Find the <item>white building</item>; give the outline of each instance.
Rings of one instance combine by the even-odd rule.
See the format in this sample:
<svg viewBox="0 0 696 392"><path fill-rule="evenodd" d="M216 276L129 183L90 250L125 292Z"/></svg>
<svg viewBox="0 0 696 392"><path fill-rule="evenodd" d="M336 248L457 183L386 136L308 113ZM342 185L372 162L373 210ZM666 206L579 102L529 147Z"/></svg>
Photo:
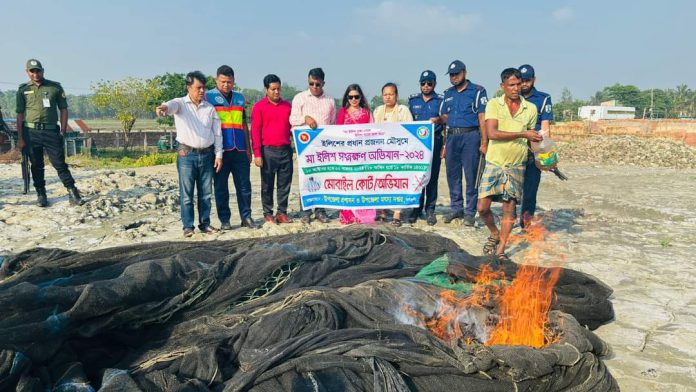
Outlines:
<svg viewBox="0 0 696 392"><path fill-rule="evenodd" d="M609 106L583 106L578 109L578 115L580 118L594 121L599 120L614 120L635 119L635 107Z"/></svg>

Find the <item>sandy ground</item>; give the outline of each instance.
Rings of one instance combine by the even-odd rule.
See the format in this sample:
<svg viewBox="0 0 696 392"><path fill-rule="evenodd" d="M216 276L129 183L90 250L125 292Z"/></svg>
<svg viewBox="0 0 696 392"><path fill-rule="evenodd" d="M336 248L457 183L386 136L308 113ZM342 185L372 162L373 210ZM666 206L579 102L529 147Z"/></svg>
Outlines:
<svg viewBox="0 0 696 392"><path fill-rule="evenodd" d="M543 257L547 261L564 260L567 267L589 273L601 279L615 290L613 300L616 316L614 321L598 329L597 333L613 347L614 354L604 359L624 391L696 391L696 273L693 267L696 250L696 210L693 203L696 192L696 170L628 167L604 167L578 164L563 166L571 181L561 182L551 175L544 176L539 194L539 205L547 227L552 233L550 251ZM37 246L65 248L84 251L118 245L165 240L195 241L268 236L317 230L340 226L335 218L331 224L313 223L307 227L298 222L287 225L265 225L261 230L237 229L214 235L195 234L191 239L183 239L179 218L176 170L174 165L117 171L104 170L92 171L72 168L78 184L88 202L82 207L69 207L66 193L52 168L47 169L48 192L51 205L46 210L34 206L35 195L22 195L19 164L0 164L0 255L18 252ZM488 231L478 222L476 228L464 227L459 220L445 226L440 216L447 211L448 197L445 181L441 181L437 225L429 228L422 220L414 225L416 229L436 233L455 240L463 249L478 255ZM254 193L254 218L261 220L260 181L257 169L251 168ZM291 216L299 211L298 194L295 180L290 201ZM514 261L522 261L524 250L517 245L509 250ZM239 222L233 195L233 224ZM220 225L214 215L213 224Z"/></svg>

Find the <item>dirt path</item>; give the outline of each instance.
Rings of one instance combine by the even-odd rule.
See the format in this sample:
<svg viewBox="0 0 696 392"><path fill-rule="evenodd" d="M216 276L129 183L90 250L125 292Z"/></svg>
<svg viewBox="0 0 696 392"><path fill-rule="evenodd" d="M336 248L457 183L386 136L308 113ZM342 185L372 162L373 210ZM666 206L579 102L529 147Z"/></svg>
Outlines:
<svg viewBox="0 0 696 392"><path fill-rule="evenodd" d="M679 391L696 390L696 294L696 273L693 267L696 244L696 209L692 206L696 189L696 170L578 165L565 165L564 170L571 180L563 183L550 176L544 176L539 197L539 205L543 211L547 228L552 232L551 249L543 258L548 261L565 259L565 266L595 275L614 289L615 321L598 329L598 334L613 346L614 353L606 362L624 391ZM51 168L47 169L48 190L51 206L45 210L34 206L34 194L22 195L19 164L0 165L0 255L22 251L36 246L69 248L82 251L132 243L167 240L183 240L178 212L178 189L174 165L119 171L73 169L79 186L89 203L79 208L68 206L67 194ZM476 228L463 227L460 222L430 227L420 220L414 228L434 232L455 240L465 250L478 255L487 233L478 223ZM238 229L211 236L196 234L189 241L267 236L316 230L339 225L335 221L329 224L266 226L259 230ZM252 183L254 191L254 218L260 219L259 178L257 169L252 169ZM447 212L448 197L445 181L441 181L438 214ZM291 214L299 210L297 189L294 185L290 200ZM513 247L510 254L515 261L522 261L525 249ZM234 204L232 222L239 222ZM213 224L220 224L214 215Z"/></svg>

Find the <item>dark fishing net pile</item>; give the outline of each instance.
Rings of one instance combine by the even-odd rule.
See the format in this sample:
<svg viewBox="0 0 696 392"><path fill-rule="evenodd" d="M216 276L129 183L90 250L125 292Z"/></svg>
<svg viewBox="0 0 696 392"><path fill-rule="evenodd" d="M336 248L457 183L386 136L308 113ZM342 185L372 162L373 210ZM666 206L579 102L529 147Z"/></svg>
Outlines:
<svg viewBox="0 0 696 392"><path fill-rule="evenodd" d="M447 253L450 279L464 281L490 259L468 255L448 239L420 232L387 232L362 227L277 237L228 241L151 243L80 253L55 249L35 249L7 258L0 269L0 391L456 391L465 390L488 391L618 391L617 384L600 359L609 349L590 329L613 319L609 288L590 275L563 269L548 322L558 331L561 340L540 349L523 346L484 346L481 341L441 340L426 329L400 319L405 300L422 310L433 309L443 288L412 278L424 267ZM499 265L513 278L517 265Z"/></svg>

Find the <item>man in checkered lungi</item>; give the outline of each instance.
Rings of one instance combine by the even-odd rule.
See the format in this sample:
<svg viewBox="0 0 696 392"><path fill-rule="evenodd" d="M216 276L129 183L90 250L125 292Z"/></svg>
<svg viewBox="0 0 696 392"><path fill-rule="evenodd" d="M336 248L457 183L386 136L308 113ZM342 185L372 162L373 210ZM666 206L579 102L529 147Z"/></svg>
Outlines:
<svg viewBox="0 0 696 392"><path fill-rule="evenodd" d="M542 140L541 135L534 131L537 118L537 108L521 96L521 74L516 68L507 68L501 74L501 88L505 95L489 100L485 113L485 127L489 141L485 168L479 185L478 202L477 207L479 215L491 232L483 248L484 254L493 255L500 261L509 261L504 249L514 223L516 203L521 198L527 157L528 141L537 142ZM492 201L500 201L503 205L503 215L500 229L496 226L494 217L490 208Z"/></svg>

